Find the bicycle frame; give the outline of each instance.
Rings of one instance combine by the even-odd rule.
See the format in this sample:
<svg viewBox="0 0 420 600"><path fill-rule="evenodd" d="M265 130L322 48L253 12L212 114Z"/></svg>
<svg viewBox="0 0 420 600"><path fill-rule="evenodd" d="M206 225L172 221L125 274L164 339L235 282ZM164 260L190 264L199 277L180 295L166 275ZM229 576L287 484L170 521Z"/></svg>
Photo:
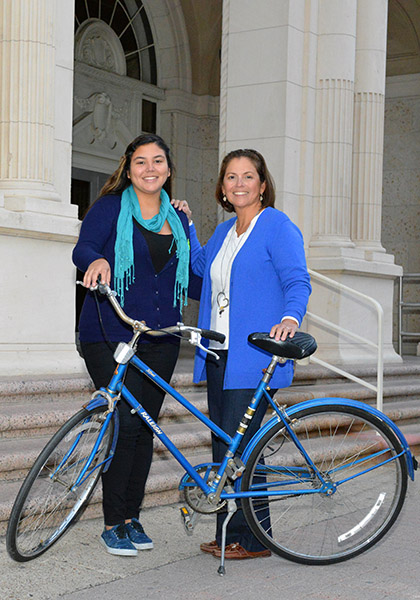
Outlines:
<svg viewBox="0 0 420 600"><path fill-rule="evenodd" d="M246 492L239 489L239 481L235 482L235 490L224 491L218 489L219 485L224 486L224 476L230 459L234 457L246 430L243 426L244 418L233 437L227 434L135 355L126 364L118 364L108 387L101 389L105 397L103 403L109 404L106 397L110 397L116 402L120 395L130 405L132 409L155 434L186 471L180 485L180 489L191 484L191 479L208 496L217 492L221 500L249 497L259 497L306 494L331 493L330 484L326 481L300 443L290 424L294 412L308 407L332 404L341 404L360 408L373 414L381 416L396 434L401 444L401 453L391 459L386 459L379 464L398 458L401 454L405 455L410 476L414 480L413 464L409 447L398 427L389 419L375 409L359 402L341 398L321 399L303 402L298 405L285 410L278 407L267 392L271 374L263 376L258 385L253 397L245 414L252 417L262 398L266 399L277 415L267 422L253 437L247 445L242 456L242 461L245 465L253 449L265 433L276 423L281 421L288 434L304 458L308 467L299 471L302 483L315 474L320 482L320 487L295 490L270 490L266 483L261 491L254 490ZM198 467L209 466L209 462L203 465L193 466L152 418L123 383L126 370L130 363L183 406L229 447L221 464L211 465L218 467L214 481L208 484L197 471ZM273 372L278 359L274 356L267 371ZM87 409L97 406L99 399L97 398L87 405ZM368 472L370 467L358 475ZM344 483L347 479L337 484Z"/></svg>
<svg viewBox="0 0 420 600"><path fill-rule="evenodd" d="M407 489L407 477L413 478L417 464L401 431L387 416L366 404L344 398L325 398L307 401L290 407L281 406L271 397L269 383L278 363L307 357L316 350L316 342L310 335L298 332L295 340L272 341L267 333L256 332L249 335L248 341L272 357L233 435L229 435L135 355L140 334L188 336L190 343L206 352L215 353L201 344L202 338L223 343L224 337L220 332L179 324L153 331L143 322L132 319L125 314L109 286L98 284L97 289L107 296L119 316L134 331L130 342L119 342L114 354L116 368L109 384L94 393L90 401L63 425L43 449L20 489L12 510L7 533L7 549L12 558L22 562L34 558L47 550L74 521L89 501L102 470L106 470L111 463L118 437L118 401L123 401L159 439L185 471L178 488L183 490L186 504L180 509L186 532L191 533L200 514L217 513L223 506L227 509L222 528L219 574L223 575L228 525L238 507L237 500L241 499L244 516L255 537L268 549L289 559L307 564L330 564L356 556L376 543L392 526L401 510ZM130 364L184 408L225 444L227 449L220 463L208 462L193 466L125 385L125 376ZM239 449L257 408L263 399L273 411L273 417L254 434L243 451ZM328 501L338 489L337 502ZM290 509L295 517L290 521ZM301 515L308 515L299 523Z"/></svg>
<svg viewBox="0 0 420 600"><path fill-rule="evenodd" d="M232 437L214 423L183 396L135 355L134 355L127 364L118 364L107 388L99 390L104 393L103 404L108 404L107 395L117 401L119 395L131 406L132 412L137 414L150 429L157 435L160 440L198 486L208 495L215 492L220 481L225 473L228 462L235 454L246 430L238 432ZM214 483L208 485L192 465L136 399L123 383L124 376L130 363L183 406L210 430L228 445L229 449L219 467ZM274 409L278 410L267 391L267 384L262 379L247 410L253 413L264 396ZM86 406L88 410L98 405L99 399L97 397Z"/></svg>

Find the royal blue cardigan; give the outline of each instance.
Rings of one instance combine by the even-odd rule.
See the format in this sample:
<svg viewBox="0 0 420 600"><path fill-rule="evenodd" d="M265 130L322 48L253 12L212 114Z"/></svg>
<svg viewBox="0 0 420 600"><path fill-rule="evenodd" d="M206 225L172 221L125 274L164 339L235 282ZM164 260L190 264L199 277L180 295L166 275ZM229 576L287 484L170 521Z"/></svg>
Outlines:
<svg viewBox="0 0 420 600"><path fill-rule="evenodd" d="M146 321L147 325L153 329L173 325L180 321L180 305L173 307L177 259L175 253L171 256L163 269L157 274L154 269L147 243L139 228L133 227L133 235L135 280L125 293L124 311L132 318ZM109 262L111 269L111 287L113 287L114 257L114 249L116 238L116 229L121 203L121 195L108 195L101 198L93 204L82 223L79 239L73 251L73 262L83 272L95 259L104 258ZM92 293L87 291L79 322L80 342L103 342L104 336L99 321L97 307ZM128 341L132 338L132 329L120 320L106 298L99 296L100 308L108 339L113 342ZM189 296L198 300L201 286L201 279L194 275L190 268L190 277ZM188 219L183 212L177 212L189 239ZM143 336L140 341L168 341L172 338L154 338Z"/></svg>
<svg viewBox="0 0 420 600"><path fill-rule="evenodd" d="M269 332L272 326L287 316L295 317L300 324L304 316L311 291L310 278L307 270L302 236L299 230L284 213L268 206L261 214L248 238L233 261L230 280L229 349L223 389L242 389L255 388L261 377L261 371L268 366L270 355L252 346L246 339L251 332ZM198 327L210 329L211 311L211 287L210 270L212 263L236 217L218 226L207 244L202 249L196 237L195 229L191 225L191 264L195 273L203 278ZM293 377L293 362L288 360L285 364L277 366L271 384L271 388L281 388L289 386ZM205 379L205 353L197 348L193 378L196 383Z"/></svg>

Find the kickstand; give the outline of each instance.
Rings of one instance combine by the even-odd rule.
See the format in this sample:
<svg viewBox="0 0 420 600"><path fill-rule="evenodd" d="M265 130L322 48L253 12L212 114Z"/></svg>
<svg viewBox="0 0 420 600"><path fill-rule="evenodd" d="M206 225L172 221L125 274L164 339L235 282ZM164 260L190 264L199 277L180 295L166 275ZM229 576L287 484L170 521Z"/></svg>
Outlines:
<svg viewBox="0 0 420 600"><path fill-rule="evenodd" d="M224 567L225 559L226 533L228 524L237 509L237 505L235 499L228 500L228 508L227 515L223 523L222 528L221 551L221 558L220 565L218 569L218 573L221 577L225 575L225 565Z"/></svg>

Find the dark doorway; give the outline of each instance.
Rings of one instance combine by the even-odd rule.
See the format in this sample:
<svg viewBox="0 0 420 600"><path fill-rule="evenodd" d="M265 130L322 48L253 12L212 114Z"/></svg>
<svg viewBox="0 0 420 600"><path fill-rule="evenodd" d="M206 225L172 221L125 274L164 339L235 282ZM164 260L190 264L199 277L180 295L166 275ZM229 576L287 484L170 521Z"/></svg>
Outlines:
<svg viewBox="0 0 420 600"><path fill-rule="evenodd" d="M78 216L81 222L90 206L96 199L99 195L99 193L108 177L108 175L89 171L81 169L72 168L71 195L71 203L78 206ZM75 324L76 338L77 336L79 319L81 310L85 296L86 290L83 286L77 285L76 288ZM78 270L76 272L76 280L82 281L84 274Z"/></svg>

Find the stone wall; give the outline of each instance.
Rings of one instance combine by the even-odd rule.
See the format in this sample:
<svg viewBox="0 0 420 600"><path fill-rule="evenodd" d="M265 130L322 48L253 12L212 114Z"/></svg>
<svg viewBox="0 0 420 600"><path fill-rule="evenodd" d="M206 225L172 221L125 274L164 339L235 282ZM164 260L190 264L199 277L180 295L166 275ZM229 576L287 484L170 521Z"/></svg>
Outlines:
<svg viewBox="0 0 420 600"><path fill-rule="evenodd" d="M218 98L207 96L198 96L177 91L168 91L166 95L166 103L162 106L161 119L161 126L162 134L169 144L172 150L175 166L175 176L173 180L172 194L174 198L187 200L193 212L193 218L199 239L202 244L206 243L217 225L217 205L214 195L218 171L219 131ZM189 301L189 305L183 314L184 323L195 324L198 313L198 302Z"/></svg>
<svg viewBox="0 0 420 600"><path fill-rule="evenodd" d="M387 252L395 255L395 262L404 267L404 273L420 273L420 74L388 77L386 90L383 183L382 242ZM420 311L404 314L403 329L420 332ZM407 286L406 301L419 302L419 282ZM398 297L395 293L394 308L394 341L398 336L397 321ZM417 342L403 344L406 352L415 353Z"/></svg>

